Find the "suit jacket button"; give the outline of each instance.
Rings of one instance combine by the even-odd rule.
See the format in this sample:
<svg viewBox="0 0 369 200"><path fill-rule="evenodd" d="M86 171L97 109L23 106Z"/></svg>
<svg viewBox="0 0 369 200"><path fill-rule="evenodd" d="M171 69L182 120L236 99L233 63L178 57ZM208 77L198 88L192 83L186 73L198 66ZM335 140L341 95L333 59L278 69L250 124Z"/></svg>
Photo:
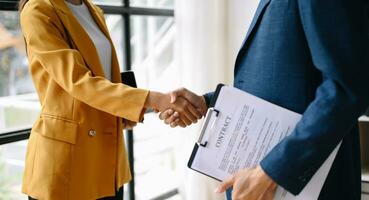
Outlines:
<svg viewBox="0 0 369 200"><path fill-rule="evenodd" d="M96 136L96 131L95 130L91 130L88 132L89 136L93 137Z"/></svg>

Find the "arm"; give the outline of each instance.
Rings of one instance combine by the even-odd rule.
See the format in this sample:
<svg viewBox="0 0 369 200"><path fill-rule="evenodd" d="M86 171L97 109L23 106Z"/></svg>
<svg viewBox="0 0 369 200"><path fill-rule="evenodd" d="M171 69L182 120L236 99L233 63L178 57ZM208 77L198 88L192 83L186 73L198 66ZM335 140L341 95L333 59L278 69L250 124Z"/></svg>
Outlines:
<svg viewBox="0 0 369 200"><path fill-rule="evenodd" d="M170 108L179 112L181 119L188 123L195 121L201 116L192 105L182 98L175 104L170 104L170 98L168 94L163 94L156 92L150 92L146 90L134 88L128 86L120 83L113 83L105 78L100 76L94 76L90 70L86 65L82 56L79 51L71 48L66 41L64 30L52 8L42 7L36 3L28 2L21 14L21 25L27 44L30 65L37 67L46 71L50 77L54 81L69 94L75 98L99 110L136 122L140 121L141 115L144 108L154 108L162 111Z"/></svg>
<svg viewBox="0 0 369 200"><path fill-rule="evenodd" d="M302 25L304 30L314 66L322 72L323 82L317 89L315 99L308 107L293 133L274 148L261 163L263 170L275 181L290 192L296 195L301 191L328 156L350 130L359 117L365 110L369 102L369 92L367 87L367 81L369 61L369 22L363 1L327 0L297 0Z"/></svg>
<svg viewBox="0 0 369 200"><path fill-rule="evenodd" d="M90 70L85 64L81 54L76 50L70 48L62 34L64 30L60 26L55 12L51 9L42 7L36 4L28 3L25 7L21 14L20 20L23 33L27 43L30 64L34 66L39 65L47 72L54 81L68 93L75 98L95 108L111 114L117 116L133 121L138 121L148 94L148 90L137 89L121 84L113 83L103 77L97 76L93 76Z"/></svg>

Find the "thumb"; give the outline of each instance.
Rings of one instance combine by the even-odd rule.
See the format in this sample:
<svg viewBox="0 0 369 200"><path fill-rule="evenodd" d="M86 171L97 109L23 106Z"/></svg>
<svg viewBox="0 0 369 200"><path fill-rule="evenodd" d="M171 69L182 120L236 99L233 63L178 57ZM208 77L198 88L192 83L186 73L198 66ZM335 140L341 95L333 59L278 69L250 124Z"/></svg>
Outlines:
<svg viewBox="0 0 369 200"><path fill-rule="evenodd" d="M174 91L170 93L170 97L171 99L170 103L175 103L178 96L177 92L175 91Z"/></svg>
<svg viewBox="0 0 369 200"><path fill-rule="evenodd" d="M232 176L223 181L215 190L216 193L222 193L224 192L229 188L233 186L235 179L234 175L232 175Z"/></svg>

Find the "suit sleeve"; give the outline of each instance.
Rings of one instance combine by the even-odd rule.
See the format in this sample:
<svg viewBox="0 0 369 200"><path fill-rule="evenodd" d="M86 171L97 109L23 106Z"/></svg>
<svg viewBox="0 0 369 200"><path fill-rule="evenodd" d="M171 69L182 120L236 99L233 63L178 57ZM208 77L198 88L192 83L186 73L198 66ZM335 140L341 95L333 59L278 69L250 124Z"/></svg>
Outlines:
<svg viewBox="0 0 369 200"><path fill-rule="evenodd" d="M214 96L214 92L209 92L211 93L207 93L202 96L204 97L207 107L209 108L211 102Z"/></svg>
<svg viewBox="0 0 369 200"><path fill-rule="evenodd" d="M367 79L369 72L369 38L367 5L358 0L351 1L341 0L297 0L301 22L311 54L311 58L315 67L320 71L323 77L323 81L317 89L315 98L307 108L292 134L279 143L261 162L261 166L268 175L281 186L296 195L301 191L333 150L357 122L357 118L363 113L368 105L369 99L368 83Z"/></svg>
<svg viewBox="0 0 369 200"><path fill-rule="evenodd" d="M27 45L29 61L31 66L41 66L57 84L73 97L97 109L129 120L138 122L140 118L149 91L133 88L120 83L112 83L104 77L98 76L94 76L90 70L86 65L79 51L71 48L66 41L61 27L57 25L58 20L55 11L44 6L36 5L31 2L28 2L22 12L20 19L22 29Z"/></svg>

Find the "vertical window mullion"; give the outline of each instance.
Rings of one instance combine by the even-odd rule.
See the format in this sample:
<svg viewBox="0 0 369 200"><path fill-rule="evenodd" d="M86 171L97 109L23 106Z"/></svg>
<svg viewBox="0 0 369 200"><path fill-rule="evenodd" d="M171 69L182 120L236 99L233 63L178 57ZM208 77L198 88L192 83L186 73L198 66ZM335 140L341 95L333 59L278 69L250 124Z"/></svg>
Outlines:
<svg viewBox="0 0 369 200"><path fill-rule="evenodd" d="M135 180L134 159L134 139L133 130L127 130L126 133L127 147L129 163L130 163L130 167L132 175L132 179L128 184L128 196L129 200L135 200ZM125 62L124 71L128 71L132 69L131 50L131 43L130 41L131 37L130 16L129 12L128 12L124 14L123 13L124 33L124 37L125 45L124 43L125 52L124 50L125 58ZM130 4L129 0L123 0L124 6L125 8L130 9Z"/></svg>

